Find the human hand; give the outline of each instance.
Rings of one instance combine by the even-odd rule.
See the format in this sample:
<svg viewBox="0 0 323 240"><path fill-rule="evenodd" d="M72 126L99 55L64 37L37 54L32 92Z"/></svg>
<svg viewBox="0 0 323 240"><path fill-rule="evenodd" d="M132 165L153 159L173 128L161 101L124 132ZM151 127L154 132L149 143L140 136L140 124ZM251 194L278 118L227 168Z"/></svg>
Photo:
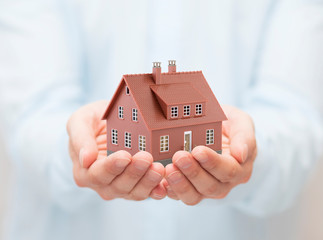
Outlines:
<svg viewBox="0 0 323 240"><path fill-rule="evenodd" d="M251 176L254 161L257 155L257 149L255 137L255 132L253 122L249 115L239 109L229 106L222 107L228 119L229 120L223 122L222 135L222 155L205 146L198 146L193 149L191 153L183 151L176 152L172 158L173 163L166 166L166 175L163 184L167 190L167 195L172 198L183 201L186 205L194 205L198 203L203 199L207 198L216 199L224 198L230 191L233 188L239 184L247 182Z"/></svg>
<svg viewBox="0 0 323 240"><path fill-rule="evenodd" d="M106 122L101 120L103 114L108 104L108 101L98 101L82 107L71 116L67 124L67 131L69 135L69 151L73 164L73 173L76 184L81 187L88 187L94 190L105 200L111 200L115 198L122 198L134 200L143 200L149 197L156 199L163 199L166 195L166 190L160 182L163 178L165 168L159 163L153 163L153 159L150 153L144 152L139 152L132 157L127 151L119 151L107 156L106 141Z"/></svg>

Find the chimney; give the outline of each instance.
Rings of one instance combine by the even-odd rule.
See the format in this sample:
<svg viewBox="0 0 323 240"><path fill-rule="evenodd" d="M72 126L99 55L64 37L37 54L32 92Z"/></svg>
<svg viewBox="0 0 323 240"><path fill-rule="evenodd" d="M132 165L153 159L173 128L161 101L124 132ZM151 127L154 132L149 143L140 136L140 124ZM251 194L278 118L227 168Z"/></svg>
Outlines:
<svg viewBox="0 0 323 240"><path fill-rule="evenodd" d="M176 72L176 60L169 60L168 63L168 71L169 73Z"/></svg>
<svg viewBox="0 0 323 240"><path fill-rule="evenodd" d="M155 82L155 84L161 84L161 63L159 62L153 62L153 71L152 75Z"/></svg>

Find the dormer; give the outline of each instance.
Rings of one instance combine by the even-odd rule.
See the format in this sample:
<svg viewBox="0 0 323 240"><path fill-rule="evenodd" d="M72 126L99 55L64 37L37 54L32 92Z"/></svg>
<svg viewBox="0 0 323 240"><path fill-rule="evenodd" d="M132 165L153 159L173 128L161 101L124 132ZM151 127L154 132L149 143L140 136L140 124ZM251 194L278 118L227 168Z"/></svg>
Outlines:
<svg viewBox="0 0 323 240"><path fill-rule="evenodd" d="M195 117L200 117L205 115L206 104L206 100L204 96L190 83L174 83L170 84L162 84L149 86L154 93L160 106L163 111L164 115L167 119L171 120Z"/></svg>

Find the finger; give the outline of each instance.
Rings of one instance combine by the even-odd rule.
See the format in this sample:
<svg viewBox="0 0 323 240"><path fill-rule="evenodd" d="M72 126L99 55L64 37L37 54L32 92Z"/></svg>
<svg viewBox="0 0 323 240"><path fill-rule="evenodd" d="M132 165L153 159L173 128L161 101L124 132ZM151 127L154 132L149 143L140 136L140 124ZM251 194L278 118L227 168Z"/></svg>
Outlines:
<svg viewBox="0 0 323 240"><path fill-rule="evenodd" d="M167 193L167 192L164 186L160 183L151 191L150 196L151 198L156 200L160 200L166 197Z"/></svg>
<svg viewBox="0 0 323 240"><path fill-rule="evenodd" d="M233 157L228 154L219 154L207 147L203 146L198 146L193 149L191 154L195 160L197 160L202 167L204 169L213 176L217 179L223 183L232 182L238 181L240 178L244 177L244 171L243 167Z"/></svg>
<svg viewBox="0 0 323 240"><path fill-rule="evenodd" d="M92 186L103 185L107 186L108 185L119 175L121 174L130 163L132 159L131 155L128 152L124 151L118 151L106 157L102 157L93 163L87 171L87 177L88 181Z"/></svg>
<svg viewBox="0 0 323 240"><path fill-rule="evenodd" d="M118 195L123 196L128 195L130 192L145 174L151 165L153 161L151 154L147 152L142 151L137 153L132 157L132 161L127 167L123 173L115 179L114 179L110 185L112 191Z"/></svg>
<svg viewBox="0 0 323 240"><path fill-rule="evenodd" d="M86 138L88 139L83 138L84 142L82 143L82 147L77 146L77 145L74 140L70 139L69 146L69 150L70 156L74 164L78 164L82 167L87 168L95 161L98 156L98 148L94 139L90 137Z"/></svg>
<svg viewBox="0 0 323 240"><path fill-rule="evenodd" d="M180 200L179 199L175 193L171 188L166 180L167 179L163 179L161 183L163 185L167 192L167 196L172 199L176 200Z"/></svg>
<svg viewBox="0 0 323 240"><path fill-rule="evenodd" d="M70 137L70 146L74 152L76 152L78 156L73 158L74 163L79 159L79 164L83 167L87 168L96 160L98 153L97 144L96 142L94 130L91 125L89 119L80 118L81 114L73 114L73 115L68 122L67 126L67 130Z"/></svg>
<svg viewBox="0 0 323 240"><path fill-rule="evenodd" d="M105 123L101 120L103 112L109 102L102 100L83 106L71 116L67 123L66 127L70 138L71 146L78 155L78 158L73 158L74 162L79 161L81 166L87 168L97 159L98 151L95 137L101 132L103 132L106 127Z"/></svg>
<svg viewBox="0 0 323 240"><path fill-rule="evenodd" d="M75 152L73 148L71 146L70 147L71 143L69 143L69 151L71 159L73 160L73 173L74 180L76 184L80 187L88 187L90 186L90 182L88 180L88 170L87 168L83 168L80 164L79 161L72 159L78 159L78 156L79 154Z"/></svg>
<svg viewBox="0 0 323 240"><path fill-rule="evenodd" d="M149 196L152 191L160 182L163 178L164 174L164 168L162 164L160 163L153 163L145 174L138 183L129 194L130 198L130 199L137 200L143 200L149 197ZM156 191L154 196L160 199L163 197L161 196L157 196L156 193L157 195Z"/></svg>
<svg viewBox="0 0 323 240"><path fill-rule="evenodd" d="M191 154L185 151L179 151L174 154L173 159L174 164L177 166L186 177L193 185L197 191L206 197L217 197L223 195L223 192L226 192L229 187L228 184L222 183L218 181L215 177L202 168L200 164L195 160Z"/></svg>
<svg viewBox="0 0 323 240"><path fill-rule="evenodd" d="M250 141L244 133L241 132L231 136L230 143L230 152L233 157L240 163L243 163L247 161L248 157L248 144L251 145Z"/></svg>
<svg viewBox="0 0 323 240"><path fill-rule="evenodd" d="M102 131L104 132L101 132L99 136L96 137L96 142L99 152L100 154L100 152L104 152L105 155L107 155L107 138L106 131Z"/></svg>
<svg viewBox="0 0 323 240"><path fill-rule="evenodd" d="M238 133L234 135L233 135L230 141L230 151L233 157L240 163L244 163L247 161L254 160L254 159L257 154L257 150L256 141L254 136L246 136L246 135L242 133Z"/></svg>
<svg viewBox="0 0 323 240"><path fill-rule="evenodd" d="M166 166L166 179L169 185L179 199L188 205L195 205L201 201L202 197L200 193L198 193L194 187L189 181L181 172L177 167L172 164L170 164Z"/></svg>
<svg viewBox="0 0 323 240"><path fill-rule="evenodd" d="M223 123L223 132L230 140L230 151L233 157L240 163L244 163L248 158L250 153L252 153L256 148L256 143L254 129L254 125L252 120L249 115L242 111L238 109L230 107L235 110L228 113L228 118L229 120Z"/></svg>

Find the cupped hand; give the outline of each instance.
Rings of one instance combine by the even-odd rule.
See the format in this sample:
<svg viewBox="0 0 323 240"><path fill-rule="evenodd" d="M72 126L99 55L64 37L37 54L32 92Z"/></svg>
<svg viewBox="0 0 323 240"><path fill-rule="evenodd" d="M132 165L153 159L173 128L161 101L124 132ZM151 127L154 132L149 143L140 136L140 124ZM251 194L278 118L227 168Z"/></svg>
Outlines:
<svg viewBox="0 0 323 240"><path fill-rule="evenodd" d="M224 106L223 108L228 120L223 122L222 135L222 154L219 154L207 147L203 146L198 146L193 149L191 153L180 151L174 154L172 161L174 162L166 166L166 175L163 184L167 190L167 194L169 197L183 201L186 205L194 205L198 203L203 199L207 198L216 199L224 198L230 191L233 188L239 184L247 182L251 176L254 161L257 155L257 149L255 137L255 132L253 122L249 115L242 111L232 106Z"/></svg>
<svg viewBox="0 0 323 240"><path fill-rule="evenodd" d="M139 152L132 157L127 151L119 151L107 156L106 141L106 122L101 120L103 114L108 104L108 101L98 101L82 107L71 116L67 124L67 131L69 135L69 151L73 164L73 173L76 184L81 187L88 187L94 189L104 200L111 200L117 198L122 198L134 200L143 200L149 197L156 199L163 199L166 195L166 191L161 182L164 176L164 167L159 163L154 163L151 154L144 152Z"/></svg>

